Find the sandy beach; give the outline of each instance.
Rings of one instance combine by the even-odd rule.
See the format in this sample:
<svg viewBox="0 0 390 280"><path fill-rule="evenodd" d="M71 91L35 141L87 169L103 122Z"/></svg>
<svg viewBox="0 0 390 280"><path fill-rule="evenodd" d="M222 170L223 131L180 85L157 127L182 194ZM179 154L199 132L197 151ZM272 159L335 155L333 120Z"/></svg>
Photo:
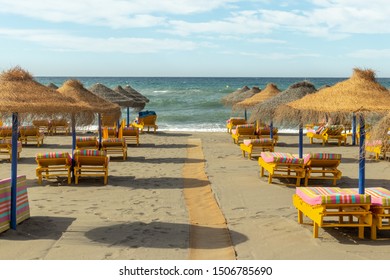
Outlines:
<svg viewBox="0 0 390 280"><path fill-rule="evenodd" d="M140 146L128 146L128 161L110 158L108 185L103 185L103 178L81 178L79 184L67 185L65 179L45 181L39 186L35 174L35 154L39 152L60 151L71 151L71 136L49 136L45 138L44 145L39 148L31 144L24 146L18 165L18 174L27 176L31 218L18 225L17 230L9 230L0 234L0 259L5 260L19 259L24 260L38 259L51 260L61 259L76 260L154 260L187 260L195 257L193 249L200 250L201 258L222 259L228 244L215 242L211 246L201 240L194 243L194 231L200 231L199 238L210 238L227 232L235 260L302 260L306 259L321 260L331 260L390 259L390 231L378 231L378 240L369 240L369 228L365 232L365 240L358 239L356 228L334 228L320 229L318 239L312 238L312 227L308 220L302 225L297 223L297 212L292 203L292 195L296 192L293 183L286 185L286 181L275 179L273 184L268 184L266 177L260 178L258 160L243 158L239 147L233 143L231 136L225 132L169 132L159 131L155 134L145 133L140 135ZM304 153L312 151L342 153L342 162L339 168L343 174L342 179L337 182L339 187L358 187L358 146L339 146L331 144L324 147L320 144L309 144L308 138L304 136ZM370 157L366 160L366 187L390 187L390 162L382 160L376 161ZM189 186L202 188L208 186L212 191L205 194L210 201L214 198L220 211L219 218L210 217L218 210L206 211L200 215L195 208L190 208L184 190ZM298 135L281 135L275 151L297 153ZM4 159L0 163L0 178L10 178L10 163ZM184 170L193 164L203 169L205 177ZM310 185L330 185L330 181L317 181ZM191 147L199 149L195 157L190 151ZM226 222L223 228L220 222L221 214Z"/></svg>

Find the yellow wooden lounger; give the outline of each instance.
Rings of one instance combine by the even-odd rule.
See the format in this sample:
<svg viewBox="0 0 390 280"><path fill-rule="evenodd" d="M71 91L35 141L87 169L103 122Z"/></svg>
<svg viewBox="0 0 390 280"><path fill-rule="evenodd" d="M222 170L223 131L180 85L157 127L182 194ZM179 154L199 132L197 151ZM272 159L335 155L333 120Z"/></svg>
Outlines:
<svg viewBox="0 0 390 280"><path fill-rule="evenodd" d="M346 192L342 189L335 187L297 187L296 192L293 196L293 204L298 211L298 223L303 224L303 215L304 215L313 221L313 237L317 239L318 235L319 227L331 227L335 228L342 227L358 227L358 237L362 239L364 238L364 227L372 227L372 215L370 211L371 196L366 194L361 195L350 192Z"/></svg>
<svg viewBox="0 0 390 280"><path fill-rule="evenodd" d="M252 155L260 155L262 151L263 152L266 151L273 152L274 150L274 142L272 139L268 138L262 138L258 139L244 139L242 144L241 142L240 147L242 151L243 157L245 157L245 154L248 153L248 159L252 159Z"/></svg>
<svg viewBox="0 0 390 280"><path fill-rule="evenodd" d="M338 142L338 146L340 146L343 142L345 146L346 144L347 138L346 134L343 134L344 127L340 125L330 125L332 126L319 128L317 131L311 131L307 132L307 136L310 140L310 143L313 144L313 139L317 139L322 140L322 144L323 146L331 140L337 140Z"/></svg>
<svg viewBox="0 0 390 280"><path fill-rule="evenodd" d="M103 126L103 130L102 137L103 139L116 138L117 138L117 128L116 126L110 127L105 126L104 128Z"/></svg>
<svg viewBox="0 0 390 280"><path fill-rule="evenodd" d="M156 123L157 119L157 115L147 115L149 116L140 117L139 116L138 121L141 132L143 132L146 127L148 132L149 132L150 128L152 128L155 134L158 127L158 126Z"/></svg>
<svg viewBox="0 0 390 280"><path fill-rule="evenodd" d="M238 125L248 124L247 123L247 122L244 118L238 117L231 117L226 121L226 125L227 131L228 133L232 133L232 129L233 129Z"/></svg>
<svg viewBox="0 0 390 280"><path fill-rule="evenodd" d="M377 230L390 230L390 191L384 188L380 187L374 187L372 188L365 188L365 194L371 196L371 203L370 210L373 216L373 222L371 228L371 239L376 240L377 238ZM341 189L344 191L350 191L357 194L359 189L355 188L353 189Z"/></svg>
<svg viewBox="0 0 390 280"><path fill-rule="evenodd" d="M130 144L136 144L138 147L139 145L139 129L135 127L131 126L129 127L125 127L121 126L121 127L119 130L118 138L122 138L125 139L127 145Z"/></svg>
<svg viewBox="0 0 390 280"><path fill-rule="evenodd" d="M86 137L77 137L76 140L76 149L80 150L81 149L99 149L99 143L96 136L88 136Z"/></svg>
<svg viewBox="0 0 390 280"><path fill-rule="evenodd" d="M296 186L300 186L300 180L305 177L305 160L295 157L291 154L287 153L265 152L261 152L258 162L260 167L260 176L264 178L264 171L266 170L269 174L268 179L268 183L272 184L272 180L274 177L285 178L296 178Z"/></svg>
<svg viewBox="0 0 390 280"><path fill-rule="evenodd" d="M59 133L63 133L66 135L68 135L70 131L69 123L64 119L60 119L56 120L51 120L50 123L50 131L51 135Z"/></svg>
<svg viewBox="0 0 390 280"><path fill-rule="evenodd" d="M240 144L245 139L256 139L257 137L257 135L255 133L255 125L253 124L245 124L243 125L237 125L235 129L233 129L231 135L234 143L236 144Z"/></svg>
<svg viewBox="0 0 390 280"><path fill-rule="evenodd" d="M52 177L58 177L63 176L67 177L68 184L71 184L71 178L72 180L71 174L72 160L68 152L50 152L48 153L40 153L36 155L36 161L38 165L36 169L36 175L38 179L38 183L41 184L43 178L48 179Z"/></svg>
<svg viewBox="0 0 390 280"><path fill-rule="evenodd" d="M305 166L306 170L305 181L305 186L307 186L309 179L317 179L332 180L332 185L336 185L337 180L341 179L342 173L338 168L341 161L341 154L325 153L311 153L308 161Z"/></svg>
<svg viewBox="0 0 390 280"><path fill-rule="evenodd" d="M12 139L12 127L10 126L1 126L0 129L0 140L3 140Z"/></svg>
<svg viewBox="0 0 390 280"><path fill-rule="evenodd" d="M34 142L38 145L36 146L39 147L43 144L44 136L44 132L41 132L38 127L34 126L21 126L20 129L20 140L26 144L29 142Z"/></svg>
<svg viewBox="0 0 390 280"><path fill-rule="evenodd" d="M32 122L34 126L38 128L40 132L42 132L48 134L50 133L50 121L48 120L33 120Z"/></svg>
<svg viewBox="0 0 390 280"><path fill-rule="evenodd" d="M7 155L8 158L9 156L9 160L12 161L12 140L10 139L6 139L4 140L0 140L0 154L3 155ZM17 146L17 156L18 160L20 158L20 154L22 151L22 144L19 140Z"/></svg>
<svg viewBox="0 0 390 280"><path fill-rule="evenodd" d="M102 150L106 152L107 155L115 156L119 156L123 157L123 161L127 159L127 146L126 142L124 138L112 138L108 139L104 139L102 142Z"/></svg>
<svg viewBox="0 0 390 280"><path fill-rule="evenodd" d="M93 150L76 150L74 154L74 164L75 164L74 168L75 184L78 184L80 177L104 177L104 184L108 184L108 172L109 156L107 156L105 151Z"/></svg>
<svg viewBox="0 0 390 280"><path fill-rule="evenodd" d="M256 133L258 136L258 138L270 138L270 127L259 127L261 128L257 129ZM277 143L279 139L278 132L278 128L274 127L272 131L273 131L273 137L274 145L277 145Z"/></svg>

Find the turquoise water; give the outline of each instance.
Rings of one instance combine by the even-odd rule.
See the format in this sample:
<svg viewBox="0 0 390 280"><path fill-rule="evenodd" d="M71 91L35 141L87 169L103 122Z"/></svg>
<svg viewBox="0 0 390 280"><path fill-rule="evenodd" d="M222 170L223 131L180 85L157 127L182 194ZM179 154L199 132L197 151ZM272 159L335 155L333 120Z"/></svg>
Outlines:
<svg viewBox="0 0 390 280"><path fill-rule="evenodd" d="M280 90L285 90L293 83L305 80L312 82L318 88L327 85L332 85L347 78L235 78L219 78L181 77L179 78L171 77L72 77L72 79L77 79L83 83L86 88L96 83L102 83L108 87L113 88L118 85L129 85L150 99L144 110L153 110L157 112L159 129L171 131L225 131L225 121L231 116L243 116L244 112L232 112L231 107L225 107L221 102L221 98L234 91L246 85L249 87L257 86L263 89L267 84L272 82L277 85ZM37 77L36 80L45 85L52 83L61 86L63 82L71 78L63 77ZM379 82L386 87L390 88L390 78L378 78ZM133 120L138 114L131 111L130 119ZM126 118L126 109L123 109L123 118Z"/></svg>

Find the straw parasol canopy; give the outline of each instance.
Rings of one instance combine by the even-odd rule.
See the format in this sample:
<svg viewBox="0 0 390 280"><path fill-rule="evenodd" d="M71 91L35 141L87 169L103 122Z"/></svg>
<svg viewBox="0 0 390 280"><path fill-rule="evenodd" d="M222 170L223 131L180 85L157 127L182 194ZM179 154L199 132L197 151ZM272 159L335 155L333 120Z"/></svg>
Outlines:
<svg viewBox="0 0 390 280"><path fill-rule="evenodd" d="M80 103L76 103L73 99L60 94L54 90L35 81L30 73L18 66L3 72L0 76L0 114L10 115L11 113L27 114L31 116L37 115L42 116L50 116L62 113L66 114L82 110L85 104Z"/></svg>
<svg viewBox="0 0 390 280"><path fill-rule="evenodd" d="M140 93L129 85L126 85L124 88L124 90L135 96L144 101L147 103L149 103L149 99L145 96Z"/></svg>
<svg viewBox="0 0 390 280"><path fill-rule="evenodd" d="M85 88L81 82L76 80L67 80L61 87L56 90L69 98L71 98L78 103L86 104L89 106L81 111L75 116L82 116L85 118L90 117L95 115L92 113L99 113L109 115L116 120L119 120L121 113L120 107L116 104L109 102L93 93Z"/></svg>
<svg viewBox="0 0 390 280"><path fill-rule="evenodd" d="M232 105L232 103L231 101L235 96L240 95L245 92L250 90L250 88L246 85L241 88L231 93L230 93L222 98L221 101L224 105Z"/></svg>
<svg viewBox="0 0 390 280"><path fill-rule="evenodd" d="M291 126L291 120L283 118L275 119L278 107L284 104L301 98L312 93L316 92L315 86L311 83L307 81L302 81L293 84L283 91L271 98L255 106L250 117L249 121L254 121L260 119L267 121L273 121L274 119L282 124L287 123Z"/></svg>
<svg viewBox="0 0 390 280"><path fill-rule="evenodd" d="M88 88L88 90L104 99L108 101L116 104L122 107L131 107L135 104L134 100L129 98L122 94L115 91L100 83L97 83Z"/></svg>
<svg viewBox="0 0 390 280"><path fill-rule="evenodd" d="M46 86L48 87L56 90L57 88L58 90L58 86L53 83L50 83Z"/></svg>
<svg viewBox="0 0 390 280"><path fill-rule="evenodd" d="M390 112L385 116L377 123L371 128L370 133L370 138L374 140L382 140L383 142L387 142L390 137Z"/></svg>
<svg viewBox="0 0 390 280"><path fill-rule="evenodd" d="M251 97L244 100L235 104L232 109L244 108L248 109L253 107L258 104L277 95L277 94L281 92L276 85L272 83L268 83L266 87L260 92L256 94Z"/></svg>
<svg viewBox="0 0 390 280"><path fill-rule="evenodd" d="M363 70L355 68L351 77L330 87L323 88L314 95L310 95L296 101L288 103L281 113L286 116L287 113L290 118L305 120L316 120L328 117L342 121L351 118L351 113L367 116L378 114L383 115L390 111L390 92L384 87L376 81L374 70Z"/></svg>
<svg viewBox="0 0 390 280"><path fill-rule="evenodd" d="M132 107L136 109L136 111L140 111L145 107L146 103L146 101L140 98L135 94L129 92L125 90L122 86L119 85L114 88L114 91L123 95L134 101L134 105Z"/></svg>

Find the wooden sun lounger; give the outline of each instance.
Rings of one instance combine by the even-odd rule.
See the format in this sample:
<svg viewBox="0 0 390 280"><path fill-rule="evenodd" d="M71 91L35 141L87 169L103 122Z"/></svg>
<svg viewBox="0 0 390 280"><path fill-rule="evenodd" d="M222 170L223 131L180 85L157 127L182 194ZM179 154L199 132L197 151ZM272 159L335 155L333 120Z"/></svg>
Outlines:
<svg viewBox="0 0 390 280"><path fill-rule="evenodd" d="M372 188L365 188L365 194L371 196L371 203L370 210L373 216L373 220L371 228L371 239L376 240L377 238L377 230L390 230L390 191L384 188L380 187L374 187ZM355 188L353 189L342 189L342 191L347 191L352 192L357 194L359 189Z"/></svg>
<svg viewBox="0 0 390 280"><path fill-rule="evenodd" d="M135 127L132 126L128 127L124 127L122 126L119 130L118 138L122 138L125 139L127 145L130 144L136 144L138 147L139 145L139 129Z"/></svg>
<svg viewBox="0 0 390 280"><path fill-rule="evenodd" d="M39 147L43 144L44 136L44 132L41 132L38 127L34 126L21 126L20 129L20 141L25 142L23 143L28 144L28 142L33 142L37 144L37 147Z"/></svg>
<svg viewBox="0 0 390 280"><path fill-rule="evenodd" d="M11 196L11 178L0 180L0 233L9 229L10 228ZM16 221L18 224L30 217L30 213L28 195L27 191L26 176L22 175L17 177L17 190Z"/></svg>
<svg viewBox="0 0 390 280"><path fill-rule="evenodd" d="M306 160L294 157L292 154L286 153L262 152L258 160L260 168L260 176L264 177L265 169L269 174L268 179L268 183L271 184L274 177L285 178L292 178L296 179L296 186L300 186L300 180L305 177L305 161Z"/></svg>
<svg viewBox="0 0 390 280"><path fill-rule="evenodd" d="M108 139L104 139L102 142L102 150L106 152L107 155L114 156L119 156L123 157L123 161L127 159L127 147L126 140L123 138L112 138Z"/></svg>
<svg viewBox="0 0 390 280"><path fill-rule="evenodd" d="M337 140L339 147L342 143L346 146L347 136L343 132L344 129L343 126L335 125L337 126L332 126L326 127L321 130L316 132L312 131L307 132L307 136L310 140L310 144L313 144L313 139L317 139L322 140L322 144L323 146L331 140Z"/></svg>
<svg viewBox="0 0 390 280"><path fill-rule="evenodd" d="M245 124L243 125L237 125L235 129L233 129L231 135L234 143L236 144L240 144L245 139L256 139L257 137L257 135L255 133L255 125L253 124Z"/></svg>
<svg viewBox="0 0 390 280"><path fill-rule="evenodd" d="M297 187L296 192L293 196L293 204L298 211L298 223L303 224L303 215L313 221L313 237L317 239L319 228L331 227L335 228L342 227L358 227L358 237L363 240L364 236L364 227L372 227L372 215L370 211L371 196L366 194L361 195L354 193L347 193L342 189L335 187Z"/></svg>
<svg viewBox="0 0 390 280"><path fill-rule="evenodd" d="M305 166L306 170L305 181L305 186L307 186L309 179L315 179L332 180L332 185L336 185L337 180L341 179L342 173L338 168L341 161L341 154L321 153L311 153L308 161Z"/></svg>
<svg viewBox="0 0 390 280"><path fill-rule="evenodd" d="M241 142L240 147L241 151L244 158L247 152L248 154L248 159L251 159L253 155L257 155L260 156L261 152L267 151L272 152L274 151L274 142L272 139L268 138L262 138L258 139L244 139L242 144Z"/></svg>
<svg viewBox="0 0 390 280"><path fill-rule="evenodd" d="M158 126L156 123L157 119L157 115L147 115L149 116L139 117L138 120L138 125L134 127L139 127L142 133L146 127L148 133L151 128L152 128L155 134L158 127Z"/></svg>
<svg viewBox="0 0 390 280"><path fill-rule="evenodd" d="M108 184L108 170L109 158L105 151L91 150L76 150L74 154L74 161L75 165L74 168L75 184L78 184L80 177L104 177L104 184Z"/></svg>
<svg viewBox="0 0 390 280"><path fill-rule="evenodd" d="M85 137L77 137L76 140L76 149L80 150L81 149L99 149L99 143L96 136L87 136Z"/></svg>
<svg viewBox="0 0 390 280"><path fill-rule="evenodd" d="M0 140L3 140L12 139L12 127L10 126L1 126L0 129Z"/></svg>
<svg viewBox="0 0 390 280"><path fill-rule="evenodd" d="M71 176L72 160L68 152L50 152L48 153L40 153L36 155L36 161L38 165L36 169L36 175L38 179L38 183L41 184L43 178L48 179L52 177L58 177L62 176L67 177L67 183L71 185Z"/></svg>
<svg viewBox="0 0 390 280"><path fill-rule="evenodd" d="M51 135L56 134L63 133L66 135L68 135L70 133L70 129L69 124L66 120L62 119L58 120L51 120L50 123L50 133Z"/></svg>
<svg viewBox="0 0 390 280"><path fill-rule="evenodd" d="M228 133L232 133L232 129L236 128L237 125L240 125L247 124L247 122L244 118L236 117L231 117L226 121L226 125L227 131Z"/></svg>
<svg viewBox="0 0 390 280"><path fill-rule="evenodd" d="M112 127L105 126L104 128L103 126L103 133L102 138L105 139L113 138L117 138L117 130L116 126L112 126Z"/></svg>
<svg viewBox="0 0 390 280"><path fill-rule="evenodd" d="M4 140L0 140L0 154L3 155L7 155L8 158L9 156L9 160L12 161L12 140L10 139L6 139ZM19 141L18 140L17 154L18 152L17 156L18 160L20 158L20 154L22 151L22 143Z"/></svg>
<svg viewBox="0 0 390 280"><path fill-rule="evenodd" d="M40 132L42 132L48 134L50 133L50 121L48 120L33 120L32 122L34 126L38 128Z"/></svg>

